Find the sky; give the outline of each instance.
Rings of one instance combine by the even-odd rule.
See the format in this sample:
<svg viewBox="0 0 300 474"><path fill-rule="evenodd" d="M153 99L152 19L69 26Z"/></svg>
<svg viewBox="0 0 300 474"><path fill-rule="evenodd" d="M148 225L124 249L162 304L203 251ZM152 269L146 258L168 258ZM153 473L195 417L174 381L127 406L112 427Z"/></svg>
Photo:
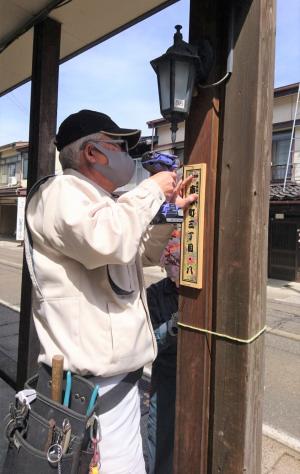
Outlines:
<svg viewBox="0 0 300 474"><path fill-rule="evenodd" d="M178 23L182 25L183 40L188 40L189 0L181 0L171 6L65 63L60 66L59 81L58 112L57 121L59 125L66 116L83 108L98 110L108 114L122 127L142 129L143 136L151 134L145 122L160 117L156 75L148 62L164 53L173 41L174 26ZM277 0L276 42L275 57L275 88L300 81L300 0ZM30 101L30 82L0 98L0 146L9 143L21 140L28 141Z"/></svg>

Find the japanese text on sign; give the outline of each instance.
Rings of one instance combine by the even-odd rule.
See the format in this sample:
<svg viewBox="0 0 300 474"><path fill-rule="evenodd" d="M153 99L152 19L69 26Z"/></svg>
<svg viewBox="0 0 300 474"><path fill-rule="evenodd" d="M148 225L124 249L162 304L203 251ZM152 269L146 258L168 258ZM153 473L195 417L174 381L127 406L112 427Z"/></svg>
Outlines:
<svg viewBox="0 0 300 474"><path fill-rule="evenodd" d="M206 164L204 164L186 166L184 170L184 179L193 176L192 181L187 191L187 195L196 193L199 199L191 205L185 213L182 229L181 252L181 273L180 284L197 288L202 288L203 251L204 200L205 198L205 186Z"/></svg>

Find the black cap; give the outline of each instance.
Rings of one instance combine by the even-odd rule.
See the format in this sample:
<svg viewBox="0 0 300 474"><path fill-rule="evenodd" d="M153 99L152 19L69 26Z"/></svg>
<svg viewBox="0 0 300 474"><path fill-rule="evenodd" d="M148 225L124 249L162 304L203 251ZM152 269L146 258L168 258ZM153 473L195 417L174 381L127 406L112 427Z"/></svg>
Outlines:
<svg viewBox="0 0 300 474"><path fill-rule="evenodd" d="M121 128L107 115L100 112L89 110L82 110L69 116L61 123L56 138L56 146L58 151L60 151L67 145L81 138L94 133L102 132L113 137L116 136L124 138L128 143L128 148L131 149L137 145L140 137L141 131L136 129L129 129Z"/></svg>

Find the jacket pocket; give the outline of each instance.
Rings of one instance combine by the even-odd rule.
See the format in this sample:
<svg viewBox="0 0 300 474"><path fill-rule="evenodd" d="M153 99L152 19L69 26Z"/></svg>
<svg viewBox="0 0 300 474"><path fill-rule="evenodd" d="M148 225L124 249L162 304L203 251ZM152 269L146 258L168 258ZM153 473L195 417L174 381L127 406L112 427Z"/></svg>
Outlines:
<svg viewBox="0 0 300 474"><path fill-rule="evenodd" d="M17 432L14 434L14 447L10 447L8 450L7 457L5 463L5 468L4 472L11 474L31 474L35 473L52 474L57 471L57 464L54 465L49 463L47 459L47 453L36 448L30 444ZM76 466L73 465L74 459L74 454L66 454L62 456L61 463L61 471L65 474L71 474Z"/></svg>
<svg viewBox="0 0 300 474"><path fill-rule="evenodd" d="M60 349L62 354L66 357L72 359L77 352L77 347L79 340L79 324L80 302L80 298L76 297L68 297L64 298L53 298L42 301L37 315L36 324L37 330L42 344L45 348L47 352L53 350L55 346Z"/></svg>
<svg viewBox="0 0 300 474"><path fill-rule="evenodd" d="M123 359L127 359L128 370L134 370L142 366L146 360L152 360L154 351L152 336L142 304L135 308L129 305L122 307L114 303L108 303L108 308L111 324L112 350L112 362L116 363Z"/></svg>
<svg viewBox="0 0 300 474"><path fill-rule="evenodd" d="M126 297L130 296L139 289L139 285L137 276L136 266L134 262L133 264L128 264L116 265L118 264L111 265L107 265L107 274L109 283L111 288L116 295Z"/></svg>

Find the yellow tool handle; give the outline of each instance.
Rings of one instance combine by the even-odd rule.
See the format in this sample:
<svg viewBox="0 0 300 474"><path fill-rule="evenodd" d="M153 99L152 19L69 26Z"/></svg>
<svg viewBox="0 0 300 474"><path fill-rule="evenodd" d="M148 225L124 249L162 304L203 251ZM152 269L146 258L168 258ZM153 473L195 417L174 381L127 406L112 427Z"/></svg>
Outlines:
<svg viewBox="0 0 300 474"><path fill-rule="evenodd" d="M93 466L95 467L91 467L89 473L90 474L100 474L100 472L98 468L98 466Z"/></svg>
<svg viewBox="0 0 300 474"><path fill-rule="evenodd" d="M64 357L61 355L54 355L52 359L52 400L61 403L62 399L62 391L63 371L63 367Z"/></svg>

